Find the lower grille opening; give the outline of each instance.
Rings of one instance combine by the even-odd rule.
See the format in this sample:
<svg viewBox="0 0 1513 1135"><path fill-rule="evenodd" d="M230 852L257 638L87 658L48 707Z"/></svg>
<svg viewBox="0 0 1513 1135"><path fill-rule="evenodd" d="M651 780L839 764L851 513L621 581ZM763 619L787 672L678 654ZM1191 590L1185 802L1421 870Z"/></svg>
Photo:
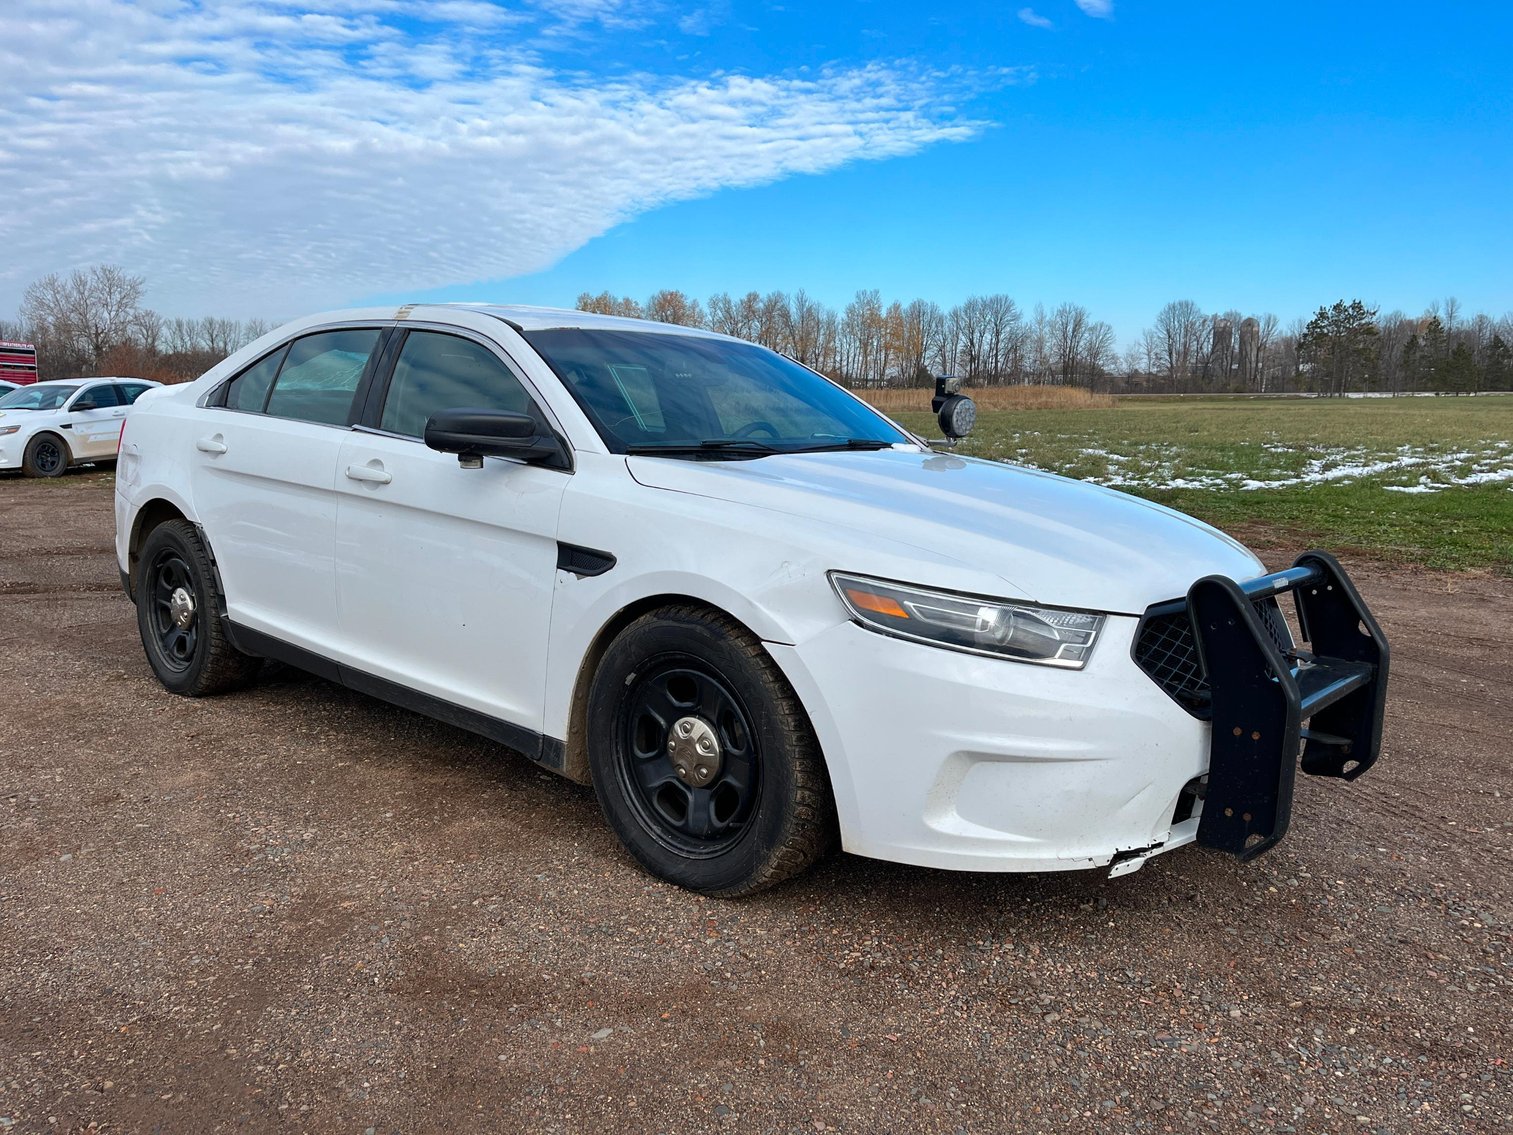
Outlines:
<svg viewBox="0 0 1513 1135"><path fill-rule="evenodd" d="M1154 606L1142 622L1134 646L1134 660L1167 694L1195 716L1206 716L1210 698L1209 682L1203 670L1186 605L1169 602ZM1293 650L1294 641L1287 621L1274 595L1252 602L1257 614L1274 643L1284 652Z"/></svg>

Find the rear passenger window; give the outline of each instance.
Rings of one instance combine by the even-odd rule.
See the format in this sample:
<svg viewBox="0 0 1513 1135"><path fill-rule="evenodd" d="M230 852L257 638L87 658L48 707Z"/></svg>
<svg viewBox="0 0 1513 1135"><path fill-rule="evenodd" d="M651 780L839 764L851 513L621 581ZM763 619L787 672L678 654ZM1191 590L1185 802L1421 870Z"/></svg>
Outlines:
<svg viewBox="0 0 1513 1135"><path fill-rule="evenodd" d="M394 433L422 437L427 420L440 410L467 408L535 414L532 402L521 382L497 357L480 345L452 335L414 330L407 335L386 394L380 427Z"/></svg>
<svg viewBox="0 0 1513 1135"><path fill-rule="evenodd" d="M270 415L324 424L345 425L350 421L353 398L380 332L376 329L353 329L314 334L294 341L267 401L266 412Z"/></svg>
<svg viewBox="0 0 1513 1135"><path fill-rule="evenodd" d="M115 388L125 405L132 405L150 387L140 384L117 384Z"/></svg>
<svg viewBox="0 0 1513 1135"><path fill-rule="evenodd" d="M222 404L228 408L256 412L262 412L267 399L268 392L288 349L281 348L242 372L228 384Z"/></svg>

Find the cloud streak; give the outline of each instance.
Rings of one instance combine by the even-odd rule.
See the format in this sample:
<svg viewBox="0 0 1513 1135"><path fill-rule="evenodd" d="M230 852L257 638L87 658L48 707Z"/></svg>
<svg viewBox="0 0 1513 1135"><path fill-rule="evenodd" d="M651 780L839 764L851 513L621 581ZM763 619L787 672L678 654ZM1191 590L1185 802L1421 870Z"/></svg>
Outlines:
<svg viewBox="0 0 1513 1135"><path fill-rule="evenodd" d="M42 273L94 262L116 262L148 277L150 302L164 310L280 315L348 302L364 295L479 282L539 271L624 220L667 203L968 139L984 126L955 110L974 90L968 76L879 63L799 75L586 76L547 63L555 37L618 33L651 16L631 5L592 0L508 9L471 1L327 0L316 9L275 0L236 0L200 6L176 0L134 6L118 0L85 0L62 15L52 3L23 0L0 47L0 173L8 189L0 224L0 311L13 310L24 284Z"/></svg>
<svg viewBox="0 0 1513 1135"><path fill-rule="evenodd" d="M1082 12L1091 17L1103 19L1111 19L1113 15L1113 0L1075 0L1077 6Z"/></svg>
<svg viewBox="0 0 1513 1135"><path fill-rule="evenodd" d="M1031 27L1042 29L1054 29L1054 23L1049 19L1036 13L1033 8L1026 7L1018 10L1017 17L1021 22Z"/></svg>

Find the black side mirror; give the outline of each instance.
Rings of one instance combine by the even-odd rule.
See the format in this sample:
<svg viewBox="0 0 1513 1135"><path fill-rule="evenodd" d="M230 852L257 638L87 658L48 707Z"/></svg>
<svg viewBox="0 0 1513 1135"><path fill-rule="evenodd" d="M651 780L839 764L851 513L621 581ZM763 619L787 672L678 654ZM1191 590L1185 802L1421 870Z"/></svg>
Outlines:
<svg viewBox="0 0 1513 1135"><path fill-rule="evenodd" d="M99 408L98 404L94 401L86 398L76 401L71 408L71 412L94 410Z"/></svg>
<svg viewBox="0 0 1513 1135"><path fill-rule="evenodd" d="M538 434L537 423L529 414L478 409L457 408L440 411L428 420L424 432L424 443L436 451L456 454L464 468L480 468L484 456L508 457L531 462L543 462L562 457L562 446L554 436Z"/></svg>

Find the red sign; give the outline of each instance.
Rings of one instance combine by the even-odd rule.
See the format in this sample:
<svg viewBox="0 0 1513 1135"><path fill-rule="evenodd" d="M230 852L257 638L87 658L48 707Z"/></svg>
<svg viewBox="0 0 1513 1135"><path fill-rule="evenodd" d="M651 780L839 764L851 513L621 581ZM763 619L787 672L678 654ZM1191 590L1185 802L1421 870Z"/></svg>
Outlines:
<svg viewBox="0 0 1513 1135"><path fill-rule="evenodd" d="M8 341L0 341L0 379L23 385L36 382L38 377L36 350L34 344Z"/></svg>

